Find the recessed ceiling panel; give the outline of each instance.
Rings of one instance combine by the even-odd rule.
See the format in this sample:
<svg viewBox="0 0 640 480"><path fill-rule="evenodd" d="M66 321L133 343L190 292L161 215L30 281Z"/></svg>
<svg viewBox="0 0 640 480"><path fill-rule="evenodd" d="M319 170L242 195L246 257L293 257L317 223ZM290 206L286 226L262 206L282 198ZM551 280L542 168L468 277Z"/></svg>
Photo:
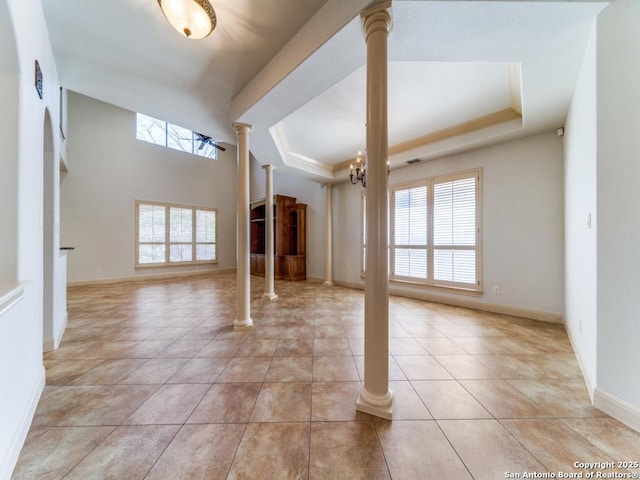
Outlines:
<svg viewBox="0 0 640 480"><path fill-rule="evenodd" d="M510 107L510 88L507 63L438 62L390 62L388 68L389 145L406 142L420 136L475 119ZM359 149L364 149L366 136L366 69L362 67L281 121L280 128L286 134L286 148L290 151L329 164L334 164L354 157Z"/></svg>

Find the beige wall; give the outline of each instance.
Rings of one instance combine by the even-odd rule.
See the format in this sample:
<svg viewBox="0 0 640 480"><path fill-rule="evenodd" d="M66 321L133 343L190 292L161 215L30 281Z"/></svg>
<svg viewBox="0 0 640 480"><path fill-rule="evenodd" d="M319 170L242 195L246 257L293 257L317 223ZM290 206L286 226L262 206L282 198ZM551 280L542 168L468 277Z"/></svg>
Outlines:
<svg viewBox="0 0 640 480"><path fill-rule="evenodd" d="M231 146L215 160L199 157L137 140L135 113L71 92L69 96L69 152L69 171L63 175L61 190L61 239L65 245L77 247L68 257L68 282L98 281L136 276L182 272L206 268L193 266L134 269L135 199L218 208L218 262L215 268L236 268L236 148Z"/></svg>
<svg viewBox="0 0 640 480"><path fill-rule="evenodd" d="M471 302L546 314L551 318L560 320L564 311L563 194L563 159L562 140L553 132L542 134L419 164L392 171L389 178L390 185L418 179L482 167L482 209L483 275L484 295L480 298L437 293L444 300ZM335 187L334 238L334 280L349 284L363 284L360 274L360 186L354 186L347 182ZM430 291L420 288L390 290L420 296ZM500 294L493 294L493 286L500 286Z"/></svg>

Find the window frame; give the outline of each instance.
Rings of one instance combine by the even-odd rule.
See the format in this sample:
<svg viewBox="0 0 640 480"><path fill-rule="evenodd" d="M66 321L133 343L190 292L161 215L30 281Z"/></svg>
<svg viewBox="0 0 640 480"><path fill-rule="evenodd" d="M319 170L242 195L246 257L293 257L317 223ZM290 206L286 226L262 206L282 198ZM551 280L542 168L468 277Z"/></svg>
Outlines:
<svg viewBox="0 0 640 480"><path fill-rule="evenodd" d="M135 230L135 241L134 264L135 268L172 267L190 265L209 265L218 263L218 209L216 208L152 201L140 200L135 200L134 204ZM140 206L142 205L161 207L165 208L164 221L164 242L140 242ZM181 241L172 242L170 232L170 213L172 208L179 209L191 210L191 242ZM197 242L197 213L200 211L214 213L214 238L213 242ZM140 246L145 244L154 245L163 245L165 250L164 253L164 259L162 262L140 263ZM171 261L171 245L191 245L191 260L183 261ZM200 245L214 245L214 258L211 260L197 260L197 247Z"/></svg>
<svg viewBox="0 0 640 480"><path fill-rule="evenodd" d="M143 142L164 147L176 151L190 154L204 158L208 158L214 160L218 160L218 150L215 146L211 145L211 149L212 155L208 155L201 153L196 143L201 141L196 137L201 134L171 123L136 111L136 139ZM156 122L164 127L164 142L155 141L152 139L143 138L139 129L141 117ZM170 139L170 132L173 128L175 134L178 134L177 131L182 130L186 132L190 132L190 140L186 137L179 137L177 141L174 139ZM190 144L191 149L178 148L184 144ZM212 142L217 145L216 141L212 139ZM173 145L174 140L177 145Z"/></svg>
<svg viewBox="0 0 640 480"><path fill-rule="evenodd" d="M389 191L389 276L390 280L420 284L429 284L428 279L430 278L429 271L431 264L429 250L431 229L429 223L429 206L431 203L429 199L430 190L426 180L418 180L394 185L390 186ZM396 199L396 191L402 191L416 189L424 186L425 192L425 217L426 232L424 244L419 244L411 242L404 244L396 244L396 213L395 209ZM395 274L396 258L396 248L411 251L425 251L426 265L425 278L415 277Z"/></svg>
<svg viewBox="0 0 640 480"><path fill-rule="evenodd" d="M391 282L440 289L479 294L483 293L482 274L482 181L482 168L431 177L413 181L390 185L389 190L390 199L389 204L390 234L389 249L390 247L389 257L390 261L389 278ZM475 178L475 246L468 246L449 245L450 250L470 250L475 251L475 283L467 283L434 279L434 264L435 250L444 249L442 245L434 245L434 185L469 178ZM410 249L426 249L427 255L426 278L396 275L395 271L396 253L395 211L396 191L425 186L427 201L426 210L426 222L427 228L426 243L425 247L413 245L399 245Z"/></svg>

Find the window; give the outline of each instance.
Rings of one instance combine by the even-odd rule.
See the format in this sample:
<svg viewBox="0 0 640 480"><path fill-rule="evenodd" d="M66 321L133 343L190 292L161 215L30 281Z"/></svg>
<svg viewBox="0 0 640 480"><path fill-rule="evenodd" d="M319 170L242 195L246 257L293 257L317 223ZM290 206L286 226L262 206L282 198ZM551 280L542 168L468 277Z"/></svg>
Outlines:
<svg viewBox="0 0 640 480"><path fill-rule="evenodd" d="M217 152L216 143L210 137L169 123L137 112L137 125L136 138L140 140L185 152L213 159L217 159Z"/></svg>
<svg viewBox="0 0 640 480"><path fill-rule="evenodd" d="M477 252L476 248L478 235L476 206L477 176L439 181L435 180L433 186L433 277L435 281L450 283L456 285L463 284L470 285L477 284L476 260Z"/></svg>
<svg viewBox="0 0 640 480"><path fill-rule="evenodd" d="M394 246L392 250L394 254L393 271L393 276L399 279L427 279L427 188L425 184L410 188L394 190L392 198L394 198L393 233Z"/></svg>
<svg viewBox="0 0 640 480"><path fill-rule="evenodd" d="M136 201L136 267L182 264L213 263L217 260L216 253L216 219L217 213L216 209Z"/></svg>
<svg viewBox="0 0 640 480"><path fill-rule="evenodd" d="M480 273L480 230L479 226L480 204L480 170L474 170L457 174L426 179L392 187L390 205L391 236L390 245L390 273L393 280L436 286L481 290Z"/></svg>

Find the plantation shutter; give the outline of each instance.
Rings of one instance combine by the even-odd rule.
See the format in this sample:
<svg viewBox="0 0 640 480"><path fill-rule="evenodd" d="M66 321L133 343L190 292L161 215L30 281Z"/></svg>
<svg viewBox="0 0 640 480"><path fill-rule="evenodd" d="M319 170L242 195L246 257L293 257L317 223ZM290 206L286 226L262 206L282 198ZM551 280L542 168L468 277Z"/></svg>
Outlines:
<svg viewBox="0 0 640 480"><path fill-rule="evenodd" d="M444 283L461 286L468 285L476 286L477 281L477 241L478 237L477 214L477 204L478 179L476 173L466 177L440 180L435 180L433 187L433 274L435 283L439 284Z"/></svg>
<svg viewBox="0 0 640 480"><path fill-rule="evenodd" d="M428 199L427 185L423 184L408 188L398 189L393 192L393 228L392 275L396 278L426 280L428 276L427 271L427 242L428 238L427 217Z"/></svg>
<svg viewBox="0 0 640 480"><path fill-rule="evenodd" d="M165 208L161 206L145 204L138 204L138 223L137 227L138 233L138 262L141 264L149 264L163 262L165 261L165 238L166 234L165 223Z"/></svg>
<svg viewBox="0 0 640 480"><path fill-rule="evenodd" d="M136 267L178 264L211 263L217 261L217 210L215 209L136 201L136 254L135 263Z"/></svg>
<svg viewBox="0 0 640 480"><path fill-rule="evenodd" d="M213 261L216 257L215 245L216 239L216 216L214 211L196 210L196 261Z"/></svg>
<svg viewBox="0 0 640 480"><path fill-rule="evenodd" d="M192 260L193 248L193 222L192 218L193 210L190 208L184 208L170 207L170 262L187 262Z"/></svg>

